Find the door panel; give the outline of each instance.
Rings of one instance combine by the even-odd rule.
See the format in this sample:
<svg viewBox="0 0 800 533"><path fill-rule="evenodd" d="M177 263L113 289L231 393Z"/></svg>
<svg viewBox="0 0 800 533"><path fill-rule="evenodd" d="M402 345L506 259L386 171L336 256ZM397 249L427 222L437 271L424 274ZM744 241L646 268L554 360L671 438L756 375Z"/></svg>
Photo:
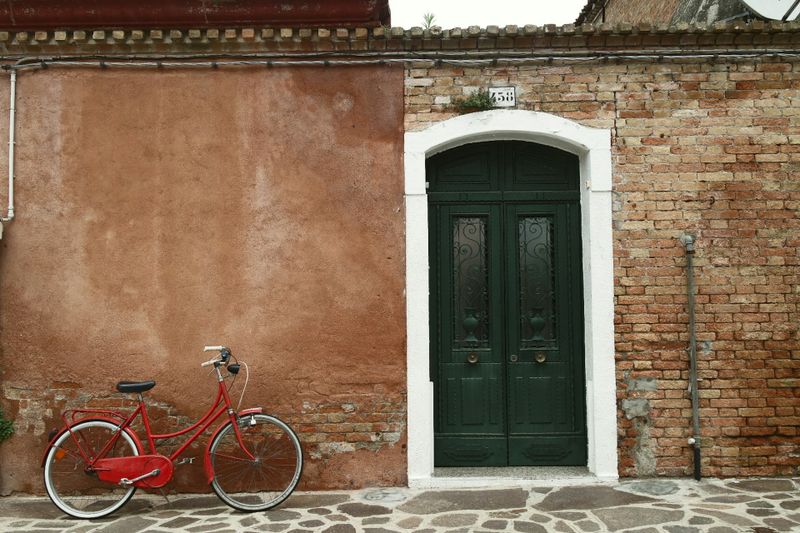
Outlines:
<svg viewBox="0 0 800 533"><path fill-rule="evenodd" d="M510 396L513 407L510 416L511 420L510 427L511 432L527 429L529 432L553 430L556 423L563 418L563 407L566 399L564 393L565 386L564 379L534 375L525 375L524 365L518 365L510 375ZM549 410L543 407L553 405Z"/></svg>
<svg viewBox="0 0 800 533"><path fill-rule="evenodd" d="M497 189L497 171L495 163L497 159L497 147L489 145L483 145L467 150L458 150L448 154L448 163L441 167L441 171L437 176L437 183L439 190L464 192L469 191L488 191Z"/></svg>
<svg viewBox="0 0 800 533"><path fill-rule="evenodd" d="M555 437L513 436L508 437L508 466L580 466L586 464L586 435L568 435Z"/></svg>
<svg viewBox="0 0 800 533"><path fill-rule="evenodd" d="M429 162L429 173L433 181L430 194L431 260L431 377L434 381L435 411L435 465L440 466L586 465L586 449L580 244L580 212L577 200L576 157L547 147L514 142L471 145L447 152Z"/></svg>
<svg viewBox="0 0 800 533"><path fill-rule="evenodd" d="M502 431L502 412L495 408L500 402L502 384L498 377L489 375L474 375L467 377L447 377L444 383L443 394L446 398L447 406L447 417L442 426L446 430L457 432L465 429L469 432L476 433L497 432ZM486 369L482 372L476 369L475 374L492 374L491 369ZM448 374L455 374L459 372L455 371Z"/></svg>
<svg viewBox="0 0 800 533"><path fill-rule="evenodd" d="M497 320L502 314L500 250L502 246L500 210L498 206L448 205L438 207L438 263L441 274L438 280L438 307L441 313L438 330L437 399L438 408L436 448L448 451L440 457L443 462L453 465L502 465L506 460L505 425L504 368L501 351L503 340L502 323Z"/></svg>
<svg viewBox="0 0 800 533"><path fill-rule="evenodd" d="M533 454L529 448L546 435L550 444L568 449L572 444L572 435L582 431L582 418L574 414L583 407L578 403L575 389L583 386L580 359L575 361L576 351L570 347L581 316L572 294L579 286L579 268L569 251L569 210L567 205L510 204L505 206L506 267L505 286L507 297L506 321L508 362L506 368L509 386L507 398L508 405L509 465L534 464L534 455L545 464L565 464L565 460L574 461L576 456L583 458L581 453Z"/></svg>

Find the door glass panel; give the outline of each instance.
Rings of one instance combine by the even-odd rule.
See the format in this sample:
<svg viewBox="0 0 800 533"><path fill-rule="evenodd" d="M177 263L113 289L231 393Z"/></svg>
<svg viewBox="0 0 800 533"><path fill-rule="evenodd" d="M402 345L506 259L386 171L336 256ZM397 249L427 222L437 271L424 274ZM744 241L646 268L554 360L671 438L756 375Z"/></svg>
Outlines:
<svg viewBox="0 0 800 533"><path fill-rule="evenodd" d="M555 275L553 251L553 218L545 215L536 217L519 217L518 222L519 265L520 287L519 296L521 331L521 348L556 347L555 300Z"/></svg>
<svg viewBox="0 0 800 533"><path fill-rule="evenodd" d="M454 217L452 222L453 248L453 310L453 348L489 348L489 317L487 223L486 216L470 216L468 217Z"/></svg>

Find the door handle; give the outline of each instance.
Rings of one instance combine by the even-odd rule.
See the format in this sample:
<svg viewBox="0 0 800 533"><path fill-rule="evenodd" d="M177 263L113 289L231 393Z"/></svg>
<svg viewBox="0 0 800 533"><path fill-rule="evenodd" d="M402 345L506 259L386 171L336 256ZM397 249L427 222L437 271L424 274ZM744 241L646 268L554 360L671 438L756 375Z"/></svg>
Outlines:
<svg viewBox="0 0 800 533"><path fill-rule="evenodd" d="M468 354L467 358L467 362L472 365L476 364L479 360L478 354L473 352L473 353Z"/></svg>
<svg viewBox="0 0 800 533"><path fill-rule="evenodd" d="M517 362L518 360L518 355L514 354L512 354L509 359L510 359L511 362Z"/></svg>
<svg viewBox="0 0 800 533"><path fill-rule="evenodd" d="M539 352L537 353L536 353L534 358L536 362L540 364L545 362L547 358L545 353L543 352Z"/></svg>

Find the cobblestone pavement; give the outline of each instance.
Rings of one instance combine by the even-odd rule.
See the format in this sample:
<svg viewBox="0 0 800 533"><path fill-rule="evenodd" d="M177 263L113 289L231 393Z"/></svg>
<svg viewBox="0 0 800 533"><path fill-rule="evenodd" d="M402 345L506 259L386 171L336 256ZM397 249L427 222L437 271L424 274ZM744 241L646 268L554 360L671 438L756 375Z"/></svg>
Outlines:
<svg viewBox="0 0 800 533"><path fill-rule="evenodd" d="M19 497L0 498L0 531L52 531L120 533L181 531L196 532L325 532L330 533L361 532L447 532L506 531L548 533L626 531L644 533L667 533L800 532L800 478L789 479L707 480L631 480L618 483L567 487L497 488L478 490L436 490L391 488L344 492L319 492L297 493L276 510L262 513L244 514L229 509L213 496L205 495L174 497L168 504L163 498L139 493L121 510L106 519L91 521L68 519L45 498Z"/></svg>

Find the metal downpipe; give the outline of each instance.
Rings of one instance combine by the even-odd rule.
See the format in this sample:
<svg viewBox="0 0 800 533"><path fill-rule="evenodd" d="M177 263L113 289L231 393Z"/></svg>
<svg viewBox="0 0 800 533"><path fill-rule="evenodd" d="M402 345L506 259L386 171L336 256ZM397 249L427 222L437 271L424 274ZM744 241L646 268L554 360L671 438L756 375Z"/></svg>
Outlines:
<svg viewBox="0 0 800 533"><path fill-rule="evenodd" d="M0 217L0 222L8 222L14 219L14 179L15 147L15 124L16 90L16 70L12 69L10 72L10 94L9 117L8 165L8 211L6 217ZM2 227L0 224L0 237L2 234Z"/></svg>
<svg viewBox="0 0 800 533"><path fill-rule="evenodd" d="M693 264L695 238L690 235L683 235L680 239L685 246L687 275L687 301L689 321L689 354L690 362L689 389L691 396L693 436L688 439L688 443L693 446L693 453L694 479L698 481L701 479L701 451L699 413L699 400L696 343L695 304L695 288Z"/></svg>

